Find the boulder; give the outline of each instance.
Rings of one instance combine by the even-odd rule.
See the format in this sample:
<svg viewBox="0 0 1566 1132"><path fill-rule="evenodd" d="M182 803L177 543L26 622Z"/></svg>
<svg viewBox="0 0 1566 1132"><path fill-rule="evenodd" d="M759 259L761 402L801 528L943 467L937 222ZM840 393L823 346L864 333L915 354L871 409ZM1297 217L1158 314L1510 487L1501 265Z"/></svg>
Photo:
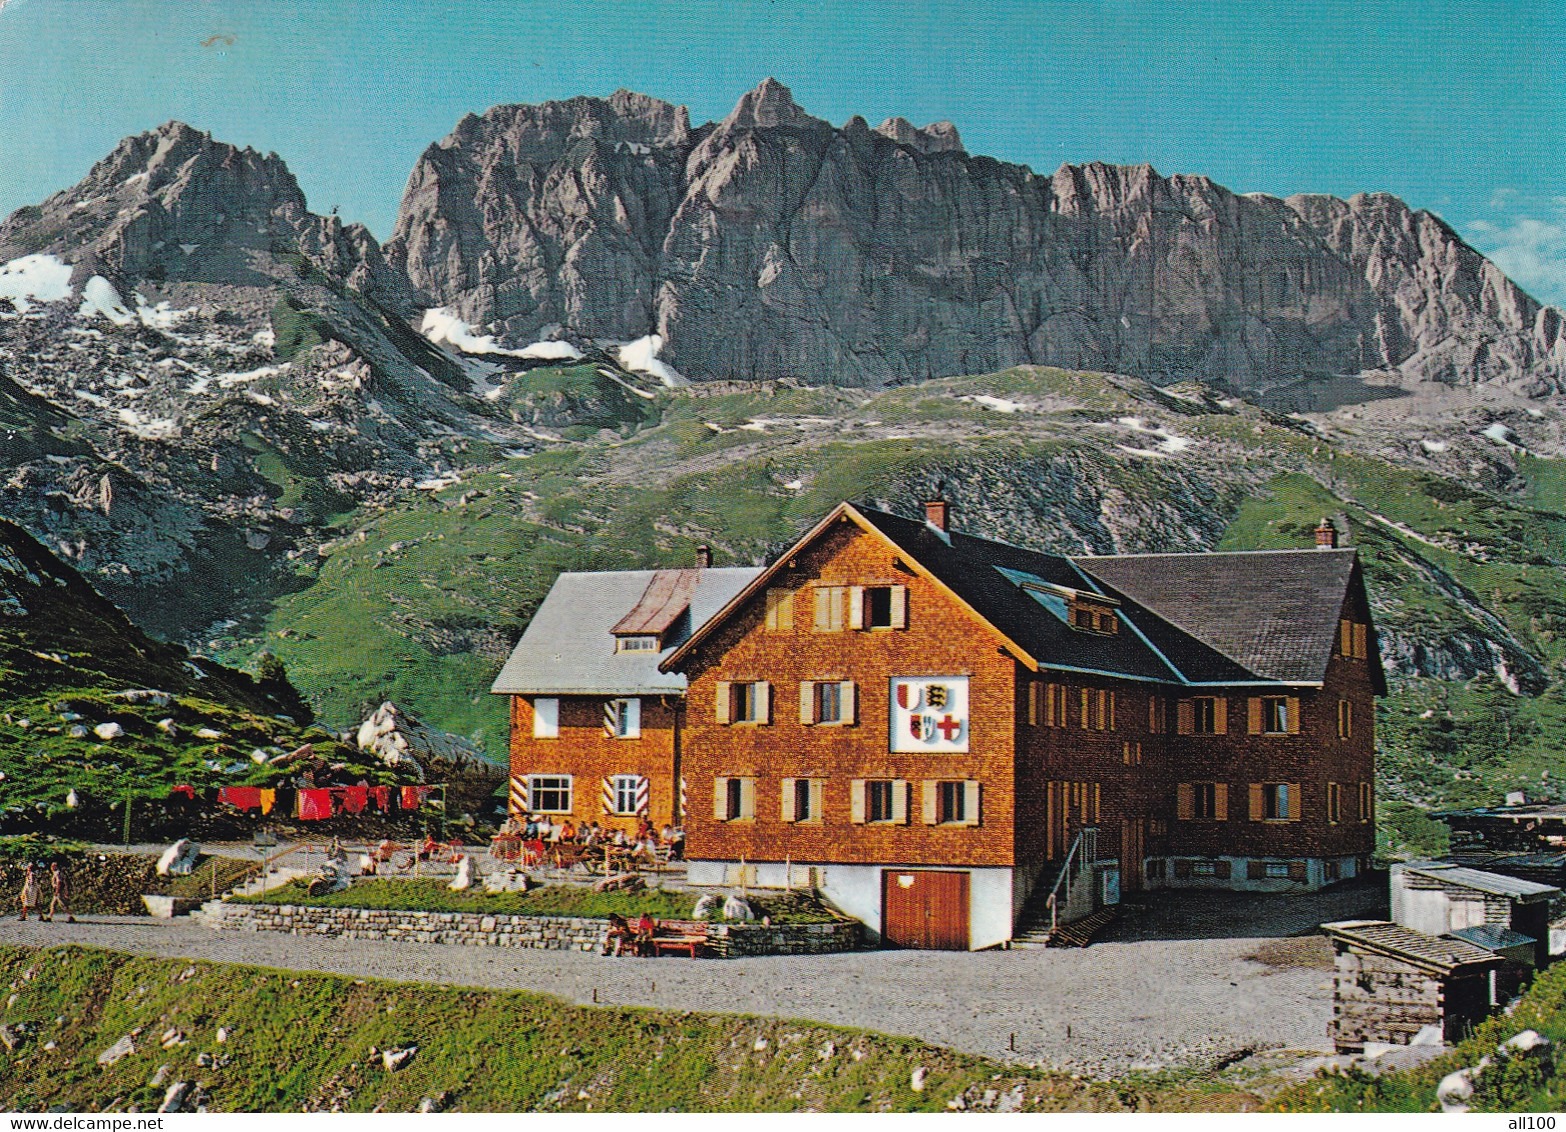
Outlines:
<svg viewBox="0 0 1566 1132"><path fill-rule="evenodd" d="M418 782L443 782L447 784L447 803L451 812L480 808L505 778L506 769L489 761L477 745L466 739L428 726L393 703L385 702L360 725L355 737L358 747L373 753L388 767Z"/></svg>
<svg viewBox="0 0 1566 1132"><path fill-rule="evenodd" d="M722 908L724 900L722 895L715 893L708 893L699 898L692 913L695 919L705 919Z"/></svg>
<svg viewBox="0 0 1566 1132"><path fill-rule="evenodd" d="M722 912L724 920L745 921L753 921L756 917L753 909L746 899L731 894L723 903Z"/></svg>
<svg viewBox="0 0 1566 1132"><path fill-rule="evenodd" d="M169 1086L157 1111L161 1113L171 1113L180 1112L190 1088L190 1083L186 1081L176 1081Z"/></svg>
<svg viewBox="0 0 1566 1132"><path fill-rule="evenodd" d="M394 1072L404 1067L412 1061L418 1050L417 1046L404 1048L383 1050L380 1055L384 1067L387 1072Z"/></svg>
<svg viewBox="0 0 1566 1132"><path fill-rule="evenodd" d="M472 887L476 878L480 877L477 865L471 855L463 854L457 863L456 874L448 886L452 891L464 891Z"/></svg>
<svg viewBox="0 0 1566 1132"><path fill-rule="evenodd" d="M1436 1090L1436 1098L1441 1107L1443 1113L1465 1113L1471 1110L1469 1103L1474 1094L1473 1069L1465 1068L1446 1075L1439 1083Z"/></svg>
<svg viewBox="0 0 1566 1132"><path fill-rule="evenodd" d="M97 1064L105 1066L112 1065L122 1058L136 1052L132 1036L127 1033L96 1057Z"/></svg>
<svg viewBox="0 0 1566 1132"><path fill-rule="evenodd" d="M190 874L200 854L200 845L182 837L170 846L161 856L156 867L157 874L161 876L181 876Z"/></svg>
<svg viewBox="0 0 1566 1132"><path fill-rule="evenodd" d="M114 721L108 721L97 725L93 730L99 739L108 741L123 735L123 729L119 723Z"/></svg>

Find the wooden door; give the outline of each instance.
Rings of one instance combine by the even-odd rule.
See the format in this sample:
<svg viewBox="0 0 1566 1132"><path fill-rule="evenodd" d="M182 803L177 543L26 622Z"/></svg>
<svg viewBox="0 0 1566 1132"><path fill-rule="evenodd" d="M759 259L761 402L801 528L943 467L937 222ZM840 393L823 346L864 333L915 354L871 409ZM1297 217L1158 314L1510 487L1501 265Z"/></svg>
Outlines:
<svg viewBox="0 0 1566 1132"><path fill-rule="evenodd" d="M883 872L883 902L882 935L886 943L898 947L944 950L968 950L970 945L969 924L969 873L963 872L888 869Z"/></svg>
<svg viewBox="0 0 1566 1132"><path fill-rule="evenodd" d="M1145 855L1145 827L1142 819L1123 819L1121 825L1120 887L1124 891L1137 891L1143 887L1143 862Z"/></svg>

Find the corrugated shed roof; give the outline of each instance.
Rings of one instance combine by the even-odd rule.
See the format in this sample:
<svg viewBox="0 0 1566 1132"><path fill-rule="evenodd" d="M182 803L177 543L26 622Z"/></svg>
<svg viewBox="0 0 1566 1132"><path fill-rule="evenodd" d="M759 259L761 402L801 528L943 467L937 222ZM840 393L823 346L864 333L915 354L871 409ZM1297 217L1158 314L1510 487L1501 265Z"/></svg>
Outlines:
<svg viewBox="0 0 1566 1132"><path fill-rule="evenodd" d="M1422 862L1405 865L1405 873L1425 878L1442 885L1449 885L1528 902L1559 894L1558 888L1510 876L1442 862Z"/></svg>
<svg viewBox="0 0 1566 1132"><path fill-rule="evenodd" d="M1534 938L1499 925L1486 924L1477 926L1453 930L1446 935L1495 952L1524 947L1533 948L1537 942Z"/></svg>
<svg viewBox="0 0 1566 1132"><path fill-rule="evenodd" d="M490 689L495 694L569 694L642 695L685 692L686 678L682 673L661 673L657 665L681 642L669 639L663 652L616 652L613 630L632 610L638 609L658 573L684 573L646 570L560 574ZM699 627L762 571L751 566L697 570L689 601L690 625Z"/></svg>
<svg viewBox="0 0 1566 1132"><path fill-rule="evenodd" d="M1172 626L1261 677L1285 683L1320 683L1334 647L1341 608L1356 564L1353 549L1255 552L1127 555L1073 559L1077 565L1118 592L1140 603Z"/></svg>
<svg viewBox="0 0 1566 1132"><path fill-rule="evenodd" d="M1374 952L1403 960L1430 972L1443 975L1482 969L1500 964L1501 958L1487 949L1464 940L1426 935L1387 921L1343 921L1321 925L1322 931L1334 939L1340 939Z"/></svg>

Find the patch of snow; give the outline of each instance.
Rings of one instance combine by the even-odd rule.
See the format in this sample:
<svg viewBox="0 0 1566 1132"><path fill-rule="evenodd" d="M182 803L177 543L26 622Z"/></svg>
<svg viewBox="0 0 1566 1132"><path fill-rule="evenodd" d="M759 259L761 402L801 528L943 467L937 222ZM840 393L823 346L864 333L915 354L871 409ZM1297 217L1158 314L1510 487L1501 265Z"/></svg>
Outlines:
<svg viewBox="0 0 1566 1132"><path fill-rule="evenodd" d="M72 392L78 398L88 402L99 408L105 408L110 407L107 399L87 391L79 389L73 389Z"/></svg>
<svg viewBox="0 0 1566 1132"><path fill-rule="evenodd" d="M169 439L177 435L178 430L175 420L168 418L150 418L130 408L120 408L118 412L118 417L131 433L141 438L150 440Z"/></svg>
<svg viewBox="0 0 1566 1132"><path fill-rule="evenodd" d="M252 337L252 342L257 345L268 349L275 348L276 340L275 332L269 327L255 333Z"/></svg>
<svg viewBox="0 0 1566 1132"><path fill-rule="evenodd" d="M1162 426L1150 427L1142 417L1124 417L1117 419L1117 423L1136 432L1159 438L1158 451L1153 454L1166 455L1175 455L1187 450L1195 443L1190 439L1171 432ZM1131 449L1125 450L1143 453L1151 450Z"/></svg>
<svg viewBox="0 0 1566 1132"><path fill-rule="evenodd" d="M266 366L254 370L221 375L218 379L220 386L225 389L261 378L277 375L282 372L285 366Z"/></svg>
<svg viewBox="0 0 1566 1132"><path fill-rule="evenodd" d="M645 373L656 378L666 387L677 388L689 386L689 380L658 358L664 343L663 337L655 332L620 347L617 352L617 361L622 368L629 371Z"/></svg>
<svg viewBox="0 0 1566 1132"><path fill-rule="evenodd" d="M465 353L484 354L505 352L497 349L493 335L475 335L471 325L447 308L439 307L425 310L419 332L432 342L448 344Z"/></svg>
<svg viewBox="0 0 1566 1132"><path fill-rule="evenodd" d="M520 426L523 433L535 439L550 442L561 442L565 439L558 435L556 435L524 425Z"/></svg>
<svg viewBox="0 0 1566 1132"><path fill-rule="evenodd" d="M245 393L246 398L257 404L267 407L274 407L278 404L275 399L265 394L260 393L253 390L246 390Z"/></svg>
<svg viewBox="0 0 1566 1132"><path fill-rule="evenodd" d="M1143 457L1170 458L1171 454L1161 450L1140 448L1117 444L1116 448L1131 455Z"/></svg>
<svg viewBox="0 0 1566 1132"><path fill-rule="evenodd" d="M647 400L655 400L657 395L641 389L627 382L612 371L599 367L596 372L601 376L613 382L634 395Z"/></svg>
<svg viewBox="0 0 1566 1132"><path fill-rule="evenodd" d="M751 420L737 426L739 430L766 433L766 426L764 422L755 420Z"/></svg>
<svg viewBox="0 0 1566 1132"><path fill-rule="evenodd" d="M1497 660L1494 669L1497 679L1514 695L1521 695L1520 685L1515 675L1511 674L1503 660Z"/></svg>
<svg viewBox="0 0 1566 1132"><path fill-rule="evenodd" d="M448 472L418 482L414 485L416 489L430 491L439 491L460 484L461 480L460 474L453 472Z"/></svg>
<svg viewBox="0 0 1566 1132"><path fill-rule="evenodd" d="M1513 430L1501 422L1494 422L1479 433L1487 438L1510 447L1517 448L1524 447Z"/></svg>
<svg viewBox="0 0 1566 1132"><path fill-rule="evenodd" d="M172 309L168 301L161 301L150 307L144 297L137 293L137 315L144 326L160 330L171 330L182 320L193 312L189 310L180 310Z"/></svg>
<svg viewBox="0 0 1566 1132"><path fill-rule="evenodd" d="M204 375L199 378L187 388L187 393L193 395L203 395L209 391L212 377Z"/></svg>
<svg viewBox="0 0 1566 1132"><path fill-rule="evenodd" d="M1005 414L1009 414L1024 410L1026 407L1021 402L985 394L962 396L961 401L977 404Z"/></svg>
<svg viewBox="0 0 1566 1132"><path fill-rule="evenodd" d="M103 316L116 325L124 326L134 323L136 319L110 281L100 275L93 275L83 287L81 303L77 313L80 318Z"/></svg>
<svg viewBox="0 0 1566 1132"><path fill-rule="evenodd" d="M516 352L517 356L526 359L559 360L576 361L583 357L582 352L569 342L561 341L537 341Z"/></svg>
<svg viewBox="0 0 1566 1132"><path fill-rule="evenodd" d="M787 482L783 486L786 490L795 491L801 491L804 485L802 480L797 479Z"/></svg>
<svg viewBox="0 0 1566 1132"><path fill-rule="evenodd" d="M1444 441L1420 440L1420 445L1427 453L1436 454L1447 452L1449 445Z"/></svg>
<svg viewBox="0 0 1566 1132"><path fill-rule="evenodd" d="M183 253L188 256L190 255L200 247L200 244L182 243L179 246Z"/></svg>
<svg viewBox="0 0 1566 1132"><path fill-rule="evenodd" d="M70 298L73 292L70 283L72 267L51 254L33 254L11 260L0 267L0 298L10 299L19 313L27 313L31 308L31 301L46 303L61 301Z"/></svg>

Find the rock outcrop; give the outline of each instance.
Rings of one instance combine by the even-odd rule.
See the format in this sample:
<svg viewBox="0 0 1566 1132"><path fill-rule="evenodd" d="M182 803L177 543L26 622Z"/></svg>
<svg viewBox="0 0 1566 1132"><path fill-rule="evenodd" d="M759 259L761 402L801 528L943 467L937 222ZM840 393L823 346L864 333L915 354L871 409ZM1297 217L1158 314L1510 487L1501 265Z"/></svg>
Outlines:
<svg viewBox="0 0 1566 1132"><path fill-rule="evenodd" d="M1050 175L966 153L949 122L919 129L897 117L873 129L857 116L839 129L802 111L781 84L768 79L720 123L692 129L682 107L622 91L610 98L498 107L467 119L419 158L386 253L430 305L448 306L513 346L558 333L618 340L662 334L665 361L687 376L875 384L992 371L1025 361L1149 376L1198 376L1252 389L1309 375L1385 370L1451 383L1503 381L1535 394L1562 388L1566 349L1561 313L1533 301L1437 218L1381 193L1350 198L1239 196L1201 176L1163 176L1149 166L1066 165Z"/></svg>

